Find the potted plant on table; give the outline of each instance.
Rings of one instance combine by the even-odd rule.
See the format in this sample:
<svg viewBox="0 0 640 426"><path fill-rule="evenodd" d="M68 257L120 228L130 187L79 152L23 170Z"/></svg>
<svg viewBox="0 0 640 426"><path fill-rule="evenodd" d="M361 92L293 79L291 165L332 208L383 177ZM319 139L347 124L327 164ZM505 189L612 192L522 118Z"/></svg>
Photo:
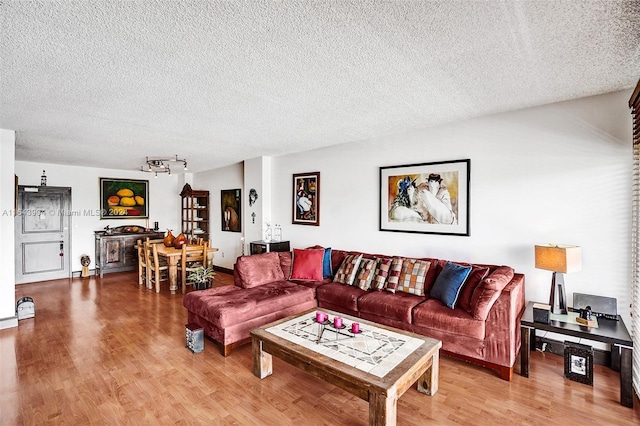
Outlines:
<svg viewBox="0 0 640 426"><path fill-rule="evenodd" d="M214 270L210 267L198 266L187 276L188 280L193 282L194 288L197 290L202 290L206 289L210 287L211 281L214 275Z"/></svg>

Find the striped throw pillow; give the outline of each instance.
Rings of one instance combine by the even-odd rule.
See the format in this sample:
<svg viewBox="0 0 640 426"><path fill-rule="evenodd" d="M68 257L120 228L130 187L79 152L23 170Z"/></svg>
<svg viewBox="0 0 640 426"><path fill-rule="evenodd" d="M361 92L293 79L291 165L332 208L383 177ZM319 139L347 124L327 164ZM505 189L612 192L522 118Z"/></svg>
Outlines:
<svg viewBox="0 0 640 426"><path fill-rule="evenodd" d="M358 287L363 290L367 290L370 288L374 275L376 269L377 261L374 259L367 259L363 258L360 263L357 275L353 283L353 285Z"/></svg>

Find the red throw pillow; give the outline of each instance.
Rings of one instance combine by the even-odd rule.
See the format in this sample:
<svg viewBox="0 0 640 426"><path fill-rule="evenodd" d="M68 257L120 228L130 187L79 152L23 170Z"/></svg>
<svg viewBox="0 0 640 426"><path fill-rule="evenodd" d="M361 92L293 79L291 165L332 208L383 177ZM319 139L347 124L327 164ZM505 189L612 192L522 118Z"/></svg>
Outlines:
<svg viewBox="0 0 640 426"><path fill-rule="evenodd" d="M310 280L323 281L323 261L325 250L323 249L293 249L293 266L292 268L291 279L306 280Z"/></svg>

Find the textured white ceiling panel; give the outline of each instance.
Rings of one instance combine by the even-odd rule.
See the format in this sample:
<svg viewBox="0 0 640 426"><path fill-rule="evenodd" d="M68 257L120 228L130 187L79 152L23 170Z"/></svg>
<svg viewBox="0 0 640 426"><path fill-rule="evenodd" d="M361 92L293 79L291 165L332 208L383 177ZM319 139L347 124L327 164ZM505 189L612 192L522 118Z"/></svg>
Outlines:
<svg viewBox="0 0 640 426"><path fill-rule="evenodd" d="M462 119L631 88L640 76L640 0L416 1L23 1L0 0L0 128L16 130L16 159L122 169L137 169L147 156L186 156L192 171L209 169L264 155L276 155L410 131Z"/></svg>

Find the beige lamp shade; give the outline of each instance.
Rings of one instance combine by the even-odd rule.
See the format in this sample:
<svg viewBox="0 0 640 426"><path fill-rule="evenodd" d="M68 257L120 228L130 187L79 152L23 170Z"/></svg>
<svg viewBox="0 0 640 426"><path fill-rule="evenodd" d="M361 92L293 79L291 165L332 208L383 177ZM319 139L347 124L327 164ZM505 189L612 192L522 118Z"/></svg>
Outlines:
<svg viewBox="0 0 640 426"><path fill-rule="evenodd" d="M581 247L568 245L556 245L551 244L547 245L535 245L535 268L549 270L554 272L567 273L577 272L581 270L582 265L581 258Z"/></svg>

